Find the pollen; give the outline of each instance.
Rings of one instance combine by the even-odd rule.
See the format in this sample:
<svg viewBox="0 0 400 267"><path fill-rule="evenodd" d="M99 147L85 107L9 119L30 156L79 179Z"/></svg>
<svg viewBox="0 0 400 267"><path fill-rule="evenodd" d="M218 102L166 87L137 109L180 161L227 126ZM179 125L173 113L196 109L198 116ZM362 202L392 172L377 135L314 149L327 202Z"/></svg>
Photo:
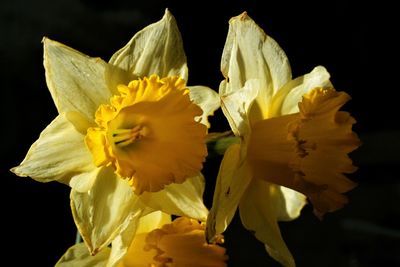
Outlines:
<svg viewBox="0 0 400 267"><path fill-rule="evenodd" d="M198 173L201 169L207 153L205 142L206 127L195 119L202 114L201 108L192 102L189 97L189 91L184 80L178 77L169 77L161 78L155 75L132 81L127 85L121 85L117 87L119 94L115 95L110 99L110 103L99 106L95 114L95 121L97 125L88 129L85 139L86 145L92 154L94 162L98 167L112 167L117 175L123 179L127 179L136 193L140 194L145 191L155 192L160 190L170 183L182 183L189 177Z"/></svg>

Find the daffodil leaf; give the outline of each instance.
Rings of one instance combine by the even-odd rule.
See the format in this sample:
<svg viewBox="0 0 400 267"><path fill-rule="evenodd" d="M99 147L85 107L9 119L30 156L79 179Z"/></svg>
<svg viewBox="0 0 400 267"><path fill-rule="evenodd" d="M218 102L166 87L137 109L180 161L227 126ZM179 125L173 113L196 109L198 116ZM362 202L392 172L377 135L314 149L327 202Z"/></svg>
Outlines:
<svg viewBox="0 0 400 267"><path fill-rule="evenodd" d="M106 248L101 251L92 257L84 243L79 243L69 248L66 252L55 265L57 267L77 267L75 266L84 267L105 267L110 254L110 248Z"/></svg>
<svg viewBox="0 0 400 267"><path fill-rule="evenodd" d="M156 192L144 192L140 197L141 201L146 205L156 210L160 210L166 213L179 216L184 216L204 221L207 219L208 211L203 202L204 182L204 177L200 172L198 175L187 179L181 184L174 183L166 186L163 190Z"/></svg>
<svg viewBox="0 0 400 267"><path fill-rule="evenodd" d="M239 144L234 144L229 147L226 152L222 161L216 183L213 201L213 205L208 216L206 235L208 241L212 241L215 236L225 231L225 230L231 221L241 200L241 198L251 180L251 176L247 165L240 162L240 158L241 148Z"/></svg>
<svg viewBox="0 0 400 267"><path fill-rule="evenodd" d="M146 27L137 33L128 43L128 44L114 54L111 58L109 63L137 77L149 76L155 74L161 77L173 76L178 75L187 81L188 73L186 62L186 57L184 51L180 33L177 26L174 18L170 12L166 10L164 17L159 21Z"/></svg>
<svg viewBox="0 0 400 267"><path fill-rule="evenodd" d="M102 168L91 190L85 193L80 193L74 190L71 191L71 206L74 220L85 242L93 255L110 244L113 239L131 226L134 221L139 219L145 209L144 205L140 202L138 197L134 193L127 181L116 176L111 168Z"/></svg>
<svg viewBox="0 0 400 267"><path fill-rule="evenodd" d="M29 176L34 179L41 182L47 182L57 180L68 183L71 178L77 175L84 175L80 182L82 183L91 182L84 179L86 178L91 179L90 175L85 176L96 168L93 163L92 157L90 153L86 148L84 141L84 137L69 121L64 114L60 114L44 129L39 138L30 148L25 158L20 165L10 170L19 176L25 177Z"/></svg>
<svg viewBox="0 0 400 267"><path fill-rule="evenodd" d="M253 179L242 198L239 208L240 213L240 217L245 228L253 232L256 238L265 244L267 252L276 260L284 266L289 267L295 266L294 260L281 235L278 223L278 218L281 213L280 209L286 209L283 198L278 186L271 184L259 179Z"/></svg>
<svg viewBox="0 0 400 267"><path fill-rule="evenodd" d="M67 46L47 38L43 38L44 50L44 65L46 72L46 81L51 94L59 113L71 111L75 111L80 113L93 122L95 112L100 104L108 102L112 94L108 87L105 74L108 67L108 64L99 58L92 58L81 53Z"/></svg>
<svg viewBox="0 0 400 267"><path fill-rule="evenodd" d="M193 102L199 106L203 111L203 113L200 118L200 122L205 125L209 128L210 124L207 117L213 115L215 110L217 110L220 106L220 99L219 95L215 91L210 88L203 86L189 86L190 93L190 97Z"/></svg>

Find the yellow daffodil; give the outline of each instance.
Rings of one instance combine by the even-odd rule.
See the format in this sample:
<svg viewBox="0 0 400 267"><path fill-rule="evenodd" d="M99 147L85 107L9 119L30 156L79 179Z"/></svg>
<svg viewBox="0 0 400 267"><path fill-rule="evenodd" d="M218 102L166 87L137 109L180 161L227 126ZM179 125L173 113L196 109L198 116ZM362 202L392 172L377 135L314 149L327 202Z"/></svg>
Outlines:
<svg viewBox="0 0 400 267"><path fill-rule="evenodd" d="M188 72L180 34L174 18L167 10L162 19L138 32L125 46L114 54L108 63L99 58L92 58L57 42L44 38L44 63L47 84L59 113L31 147L22 163L11 171L20 176L29 176L40 182L57 181L71 185L71 206L75 222L92 254L97 253L124 231L130 231L139 217L153 210L160 210L172 214L205 220L208 212L202 201L204 179L200 171L207 152L205 142L208 124L207 118L219 105L218 95L209 88L202 86L186 87ZM130 240L124 240L125 244L130 244ZM128 245L119 252L124 253Z"/></svg>
<svg viewBox="0 0 400 267"><path fill-rule="evenodd" d="M226 79L220 86L221 106L235 135L240 137L240 142L229 147L225 153L217 180L213 203L207 222L207 239L212 240L214 235L221 233L227 228L238 206L243 225L255 234L256 238L263 242L270 255L285 266L295 266L294 261L280 234L278 221L288 221L298 217L308 197L314 207L314 213L321 217L324 213L334 211L342 207L346 202L346 197L342 194L356 185L342 174L356 170L347 154L359 146L359 140L351 129L355 121L347 112L337 111L350 98L346 93L335 91L329 80L329 74L322 66L317 67L310 73L292 80L289 62L284 52L274 40L263 32L252 19L244 13L231 19L229 30L221 61L222 72Z"/></svg>
<svg viewBox="0 0 400 267"><path fill-rule="evenodd" d="M226 266L227 257L225 254L225 249L217 244L207 244L204 233L206 227L196 220L180 217L171 222L171 216L158 212L153 212L141 218L139 221L135 236L126 254L121 258L116 259L113 252L117 244L113 244L111 248L106 248L94 256L90 255L86 247L83 243L75 245L68 249L56 265L60 267L77 266L83 267L95 266L142 267L155 266L195 266L208 267Z"/></svg>

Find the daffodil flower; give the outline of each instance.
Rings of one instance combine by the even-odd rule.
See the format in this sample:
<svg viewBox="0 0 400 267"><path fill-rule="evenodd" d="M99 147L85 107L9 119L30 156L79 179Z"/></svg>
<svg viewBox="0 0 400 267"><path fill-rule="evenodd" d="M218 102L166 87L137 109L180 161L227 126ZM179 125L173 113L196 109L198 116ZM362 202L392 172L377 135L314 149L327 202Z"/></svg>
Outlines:
<svg viewBox="0 0 400 267"><path fill-rule="evenodd" d="M342 207L346 202L346 197L342 194L356 185L342 174L356 170L347 154L359 145L358 137L352 132L352 125L355 121L347 112L337 111L350 98L346 93L335 91L329 80L329 74L322 66L317 67L310 73L292 80L289 62L284 52L274 40L263 32L252 19L245 13L231 19L229 30L221 61L222 72L226 79L220 85L221 106L234 134L240 138L240 142L229 147L225 153L217 180L213 203L207 222L207 236L210 241L215 234L221 233L226 229L238 207L243 225L255 234L256 238L263 242L270 255L285 266L295 266L294 260L283 240L278 225L278 221L288 221L296 218L305 204L307 196L313 205L315 214L321 217L324 213L334 211Z"/></svg>
<svg viewBox="0 0 400 267"><path fill-rule="evenodd" d="M61 258L55 266L59 267L78 266L82 267L97 266L117 267L178 266L194 266L209 267L226 266L227 255L225 255L225 249L217 244L207 244L204 233L205 229L204 225L195 220L184 217L180 217L171 222L171 216L158 211L149 214L143 217L139 220L134 239L130 245L127 253L121 259L115 260L113 252L115 246L105 248L96 255L91 256L83 243L72 246Z"/></svg>
<svg viewBox="0 0 400 267"><path fill-rule="evenodd" d="M47 84L59 113L31 147L22 163L11 171L20 176L29 176L40 182L57 181L71 185L71 205L75 223L93 255L106 246L119 234L132 228L139 217L153 210L161 210L167 213L194 218L205 221L208 212L202 201L204 179L200 171L207 152L205 142L208 124L207 118L219 105L218 94L204 86L186 87L188 72L180 34L174 18L167 10L162 19L138 32L125 46L114 54L108 63L99 58L92 58L48 38L44 38L44 63Z"/></svg>

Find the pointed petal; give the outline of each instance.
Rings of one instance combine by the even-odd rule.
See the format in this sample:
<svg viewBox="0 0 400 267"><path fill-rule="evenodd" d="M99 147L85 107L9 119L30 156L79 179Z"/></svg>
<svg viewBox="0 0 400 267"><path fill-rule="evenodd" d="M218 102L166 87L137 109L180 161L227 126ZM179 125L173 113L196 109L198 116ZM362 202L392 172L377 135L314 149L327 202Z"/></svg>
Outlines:
<svg viewBox="0 0 400 267"><path fill-rule="evenodd" d="M107 261L110 253L110 249L106 248L95 255L91 256L85 244L83 243L79 243L69 248L66 252L55 265L57 267L77 267L75 266L84 267L101 267L106 266Z"/></svg>
<svg viewBox="0 0 400 267"><path fill-rule="evenodd" d="M39 139L31 146L25 158L20 165L10 170L17 175L24 177L29 176L38 181L43 182L47 182L55 180L68 180L77 175L82 175L81 182L85 182L85 178L91 179L90 175L86 174L91 172L97 168L93 163L92 157L90 153L87 149L84 142L84 137L69 121L63 113L52 121L40 135Z"/></svg>
<svg viewBox="0 0 400 267"><path fill-rule="evenodd" d="M225 231L225 230L231 221L240 202L243 194L246 190L251 180L251 175L246 163L241 164L240 157L241 148L239 144L234 144L229 147L226 152L222 161L217 179L215 191L214 193L213 204L209 214L206 226L207 227L206 232L207 240L212 242L215 236Z"/></svg>
<svg viewBox="0 0 400 267"><path fill-rule="evenodd" d="M324 67L320 66L314 68L311 72L305 75L292 80L286 84L279 91L274 97L273 102L272 100L273 105L270 110L269 117L273 117L278 116L299 112L298 104L301 102L303 95L314 89L318 87L326 88L327 87L333 87L330 81L330 75Z"/></svg>
<svg viewBox="0 0 400 267"><path fill-rule="evenodd" d="M265 244L266 249L270 255L284 266L295 266L294 260L291 254L282 238L278 223L278 217L281 212L280 209L284 209L281 192L277 186L258 179L253 179L243 197L239 207L240 215L243 224L245 228L253 232L256 238Z"/></svg>
<svg viewBox="0 0 400 267"><path fill-rule="evenodd" d="M229 88L231 85L225 81L222 81L220 85L219 93L221 97L221 107L224 114L228 121L233 132L237 136L245 136L249 134L251 128L249 119L248 114L252 104L254 100L257 96L258 92L257 86L253 86L259 84L259 80L247 80L245 86L241 90L235 91L230 90Z"/></svg>
<svg viewBox="0 0 400 267"><path fill-rule="evenodd" d="M128 257L127 253L131 253L132 248L134 240L145 231L151 229L150 231L170 221L170 215L168 215L159 211L151 212L154 211L150 208L145 208L142 213L140 218L135 220L131 220L128 226L118 235L114 239L111 246L112 248L107 264L107 267L119 266L118 264L123 260L124 260Z"/></svg>
<svg viewBox="0 0 400 267"><path fill-rule="evenodd" d="M156 210L160 210L171 215L184 216L204 221L207 219L208 211L203 202L204 182L204 178L202 174L198 174L200 175L189 178L181 184L172 184L168 185L162 190L158 192L144 192L140 197L141 201L146 205Z"/></svg>
<svg viewBox="0 0 400 267"><path fill-rule="evenodd" d="M220 100L219 95L215 91L208 87L202 86L189 86L190 93L190 97L193 102L199 106L203 111L200 122L210 128L210 124L208 121L208 116L209 116L213 115L215 110L217 110L220 106Z"/></svg>
<svg viewBox="0 0 400 267"><path fill-rule="evenodd" d="M77 111L89 119L93 120L95 112L100 104L108 102L111 96L111 92L107 85L105 74L109 65L99 58L91 58L69 47L44 37L43 41L44 47L44 65L46 72L46 80L47 84L59 113L71 111Z"/></svg>
<svg viewBox="0 0 400 267"><path fill-rule="evenodd" d="M86 193L80 193L74 190L71 191L71 206L74 220L85 242L90 250L91 254L95 254L103 248L109 245L116 235L120 234L127 229L134 220L138 220L143 211L144 207L132 190L127 181L116 177L111 168L102 168L91 190Z"/></svg>
<svg viewBox="0 0 400 267"><path fill-rule="evenodd" d="M170 12L166 10L164 17L159 21L148 26L139 32L129 41L127 45L115 53L112 57L109 62L113 65L132 74L135 77L149 76L156 73L159 77L173 76L178 75L187 81L188 73L186 62L186 57L184 51L180 33L177 26L174 18Z"/></svg>
<svg viewBox="0 0 400 267"><path fill-rule="evenodd" d="M281 194L276 194L281 198L276 197L276 201L281 200L280 204L276 205L282 207L276 211L278 211L277 215L278 215L277 219L280 221L290 221L299 217L302 209L307 203L307 197L303 194L289 188L282 186L275 185Z"/></svg>
<svg viewBox="0 0 400 267"><path fill-rule="evenodd" d="M221 61L221 70L224 76L229 79L230 86L229 89L233 91L238 90L244 86L247 80L256 79L260 80L259 89L259 94L257 98L257 109L252 112L255 119L259 119L260 115L266 113L270 101L272 97L278 90L281 87L291 79L291 72L288 60L284 52L272 38L265 34L263 30L245 13L244 13L230 20L229 30Z"/></svg>

